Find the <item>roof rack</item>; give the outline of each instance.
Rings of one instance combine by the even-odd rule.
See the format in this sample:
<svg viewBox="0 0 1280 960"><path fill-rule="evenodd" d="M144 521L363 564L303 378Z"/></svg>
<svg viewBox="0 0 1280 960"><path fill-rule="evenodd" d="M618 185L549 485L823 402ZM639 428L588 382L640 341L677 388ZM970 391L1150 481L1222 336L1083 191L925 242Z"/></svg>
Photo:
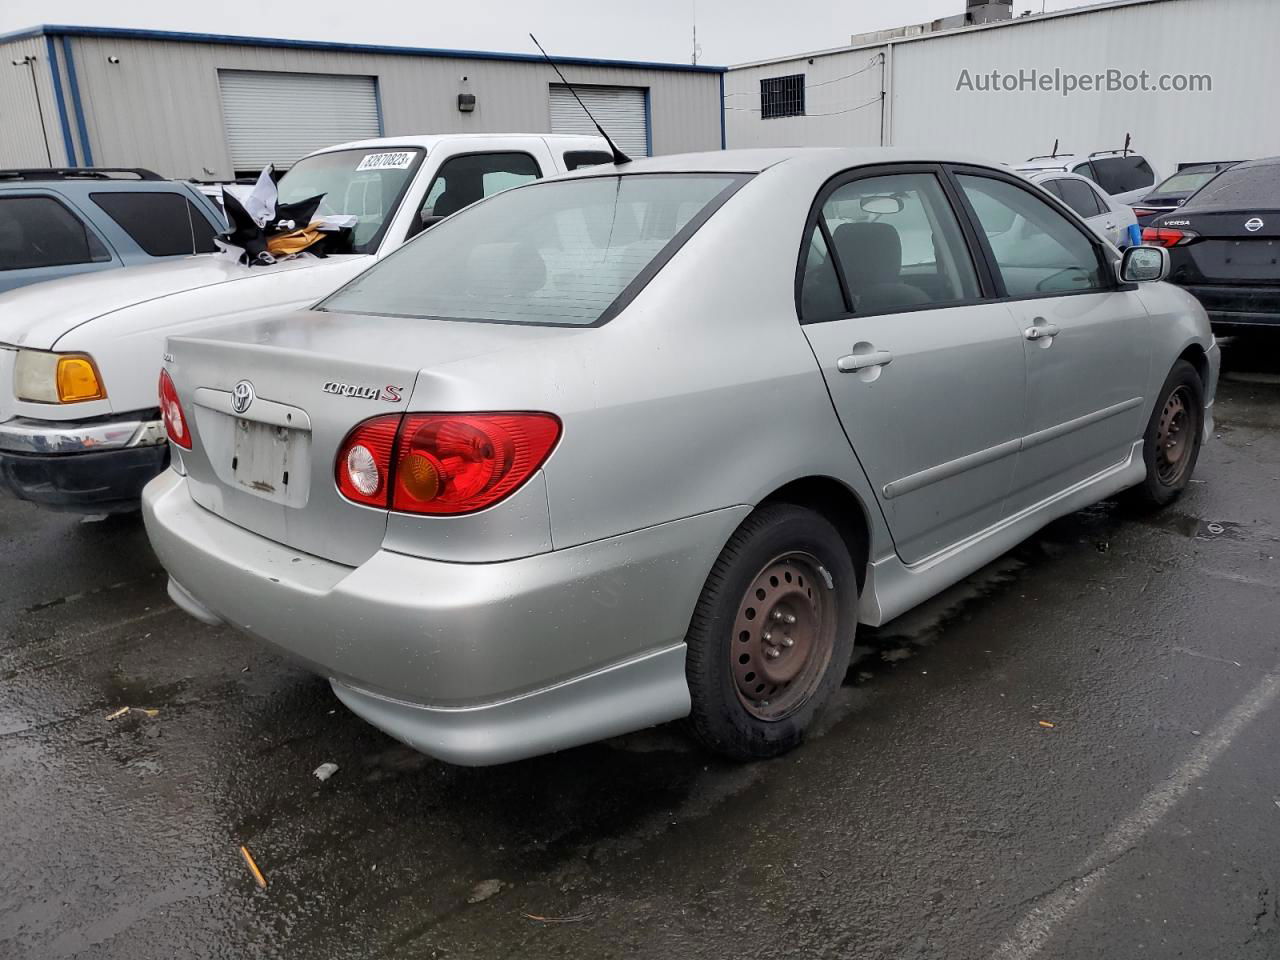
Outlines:
<svg viewBox="0 0 1280 960"><path fill-rule="evenodd" d="M1074 155L1070 153L1059 153L1060 140L1055 140L1051 155L1035 156L1025 162L1031 162L1039 160L1053 160L1062 157L1068 157Z"/></svg>
<svg viewBox="0 0 1280 960"><path fill-rule="evenodd" d="M1107 156L1119 154L1119 155L1127 157L1133 152L1131 148L1131 134L1126 134L1125 144L1123 148L1119 150L1105 150L1089 154L1090 160L1094 157Z"/></svg>
<svg viewBox="0 0 1280 960"><path fill-rule="evenodd" d="M134 179L142 181L159 181L165 179L151 170L141 168L75 167L66 168L46 168L0 169L0 181L29 181L86 179L95 180Z"/></svg>

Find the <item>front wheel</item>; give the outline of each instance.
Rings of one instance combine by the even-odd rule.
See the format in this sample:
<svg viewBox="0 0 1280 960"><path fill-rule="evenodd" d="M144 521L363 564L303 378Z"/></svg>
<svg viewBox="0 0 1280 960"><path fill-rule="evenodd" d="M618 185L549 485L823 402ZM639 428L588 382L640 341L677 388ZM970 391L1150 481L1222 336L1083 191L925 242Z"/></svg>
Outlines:
<svg viewBox="0 0 1280 960"><path fill-rule="evenodd" d="M852 653L857 614L858 586L849 551L838 531L821 515L795 505L773 504L759 508L741 524L720 555L704 587L688 635L687 676L692 700L691 725L695 737L707 748L740 760L773 757L797 746L818 710L842 681Z"/></svg>
<svg viewBox="0 0 1280 960"><path fill-rule="evenodd" d="M1174 366L1161 389L1144 437L1143 452L1147 473L1143 483L1129 492L1129 498L1139 505L1154 508L1163 507L1178 498L1190 483L1201 449L1204 425L1204 408L1203 385L1198 373L1190 363L1180 359Z"/></svg>

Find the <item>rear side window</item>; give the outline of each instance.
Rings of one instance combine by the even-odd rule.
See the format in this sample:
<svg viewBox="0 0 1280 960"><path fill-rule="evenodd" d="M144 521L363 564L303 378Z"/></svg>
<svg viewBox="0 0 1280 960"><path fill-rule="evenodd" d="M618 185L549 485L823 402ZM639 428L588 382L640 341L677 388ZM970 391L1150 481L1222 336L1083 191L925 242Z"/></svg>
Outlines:
<svg viewBox="0 0 1280 960"><path fill-rule="evenodd" d="M459 156L446 160L436 173L428 190L421 212L423 217L444 217L499 191L538 179L542 173L533 157L525 153L510 152Z"/></svg>
<svg viewBox="0 0 1280 960"><path fill-rule="evenodd" d="M1200 190L1189 203L1197 209L1240 209L1246 211L1257 209L1274 209L1280 194L1280 162L1256 166L1237 166L1224 171Z"/></svg>
<svg viewBox="0 0 1280 960"><path fill-rule="evenodd" d="M90 194L93 201L102 209L150 256L162 257L216 252L214 228L187 197L177 193L153 192L114 191Z"/></svg>
<svg viewBox="0 0 1280 960"><path fill-rule="evenodd" d="M1009 296L1023 298L1106 289L1101 264L1093 243L1082 230L1032 192L1002 180L962 174L958 179L982 226Z"/></svg>
<svg viewBox="0 0 1280 960"><path fill-rule="evenodd" d="M1094 173L1091 178L1109 194L1114 195L1153 186L1155 179L1154 172L1146 160L1140 156L1095 157L1091 162Z"/></svg>
<svg viewBox="0 0 1280 960"><path fill-rule="evenodd" d="M740 176L671 174L594 177L534 184L493 198L439 225L372 268L323 302L319 309L366 314L555 325L589 325L609 319L744 180Z"/></svg>
<svg viewBox="0 0 1280 960"><path fill-rule="evenodd" d="M0 271L104 262L110 261L111 256L104 246L76 215L54 198L41 196L0 197Z"/></svg>
<svg viewBox="0 0 1280 960"><path fill-rule="evenodd" d="M566 169L572 171L585 166L613 164L613 155L605 151L583 150L578 151L567 151L563 157Z"/></svg>
<svg viewBox="0 0 1280 960"><path fill-rule="evenodd" d="M1065 180L1053 181L1058 188L1059 195L1067 205L1081 217L1087 219L1097 216L1105 212L1095 191L1085 182L1078 180Z"/></svg>
<svg viewBox="0 0 1280 960"><path fill-rule="evenodd" d="M821 287L830 287L824 271L814 260L830 246L851 301L850 312L856 315L891 312L974 299L978 294L977 278L960 227L939 182L933 174L901 174L855 180L837 188L822 205L820 225L827 241L819 248L813 239L802 294L802 312L812 303L815 313L805 312L806 323L820 318L817 307L828 299Z"/></svg>

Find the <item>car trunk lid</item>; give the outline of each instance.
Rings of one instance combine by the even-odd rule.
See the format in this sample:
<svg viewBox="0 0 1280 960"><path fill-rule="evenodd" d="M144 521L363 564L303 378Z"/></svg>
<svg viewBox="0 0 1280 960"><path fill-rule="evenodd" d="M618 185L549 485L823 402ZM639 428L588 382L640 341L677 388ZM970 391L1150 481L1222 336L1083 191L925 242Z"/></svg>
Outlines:
<svg viewBox="0 0 1280 960"><path fill-rule="evenodd" d="M1280 281L1280 214L1259 214L1248 211L1232 211L1201 213L1183 210L1169 216L1162 225L1168 225L1170 219L1178 221L1176 228L1197 234L1198 239L1184 247L1174 248L1174 280L1181 282L1233 284L1264 283L1274 284Z"/></svg>
<svg viewBox="0 0 1280 960"><path fill-rule="evenodd" d="M405 412L412 396L416 411L457 409L451 397L454 379L441 368L480 355L509 349L518 354L532 339L569 333L549 328L348 315L317 311L301 311L270 321L239 325L202 338L172 338L168 364L194 436L193 450L183 453L192 497L205 508L235 524L303 552L355 567L379 549L387 530L388 511L352 503L340 494L335 483L335 457L352 428L374 416Z"/></svg>

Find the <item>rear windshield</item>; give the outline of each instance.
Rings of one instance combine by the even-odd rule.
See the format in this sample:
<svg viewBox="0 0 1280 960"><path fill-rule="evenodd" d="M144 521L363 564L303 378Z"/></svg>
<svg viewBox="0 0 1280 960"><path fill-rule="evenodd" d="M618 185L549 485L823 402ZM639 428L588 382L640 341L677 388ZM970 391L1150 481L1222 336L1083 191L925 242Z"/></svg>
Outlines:
<svg viewBox="0 0 1280 960"><path fill-rule="evenodd" d="M1093 158L1091 164L1094 172L1092 178L1108 193L1114 195L1128 192L1153 185L1155 181L1154 171L1142 156L1121 156L1117 157Z"/></svg>
<svg viewBox="0 0 1280 960"><path fill-rule="evenodd" d="M1275 209L1280 207L1280 163L1255 166L1237 166L1223 172L1196 194L1191 203L1197 209L1240 209L1251 211L1257 209Z"/></svg>
<svg viewBox="0 0 1280 960"><path fill-rule="evenodd" d="M589 325L602 321L633 283L643 284L744 179L734 175L670 174L598 177L530 184L492 197L435 226L325 300L318 309L367 314L563 325Z"/></svg>
<svg viewBox="0 0 1280 960"><path fill-rule="evenodd" d="M1160 184L1153 192L1152 196L1189 196L1217 176L1217 170L1209 170L1177 173Z"/></svg>

